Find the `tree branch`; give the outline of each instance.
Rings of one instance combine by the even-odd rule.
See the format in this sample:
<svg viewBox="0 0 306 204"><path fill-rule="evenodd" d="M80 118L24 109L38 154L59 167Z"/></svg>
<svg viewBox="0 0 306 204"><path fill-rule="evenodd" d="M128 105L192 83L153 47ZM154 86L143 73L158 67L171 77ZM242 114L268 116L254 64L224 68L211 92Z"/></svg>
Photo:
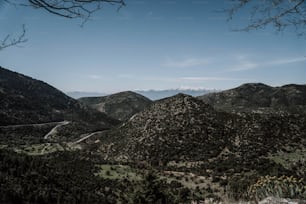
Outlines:
<svg viewBox="0 0 306 204"><path fill-rule="evenodd" d="M0 41L0 51L6 48L13 46L18 46L20 44L27 42L27 39L25 37L26 32L25 25L23 25L22 28L22 32L17 38L10 36L12 35L7 35L4 39Z"/></svg>
<svg viewBox="0 0 306 204"><path fill-rule="evenodd" d="M52 14L60 16L66 18L79 18L84 20L82 21L87 21L91 16L93 13L101 9L102 8L102 4L106 3L120 6L117 8L119 9L124 6L125 6L125 4L124 0L27 0L28 2L29 3L19 4L21 5L34 7L32 8L42 9Z"/></svg>
<svg viewBox="0 0 306 204"><path fill-rule="evenodd" d="M4 2L10 4L14 6L27 6L38 9L42 9L46 11L51 14L66 18L78 18L83 20L82 25L90 18L93 13L101 9L103 4L107 3L114 5L118 5L118 9L122 8L125 4L125 0L22 0L24 1L18 0L4 0ZM17 38L12 38L12 35L8 35L1 41L0 39L0 51L5 48L12 46L18 45L27 41L25 37L25 27L23 24L23 31L21 35Z"/></svg>
<svg viewBox="0 0 306 204"><path fill-rule="evenodd" d="M236 16L245 9L250 9L249 22L246 26L235 30L236 31L249 31L264 28L271 25L279 32L285 29L294 28L297 35L302 35L306 36L306 0L272 0L268 1L264 0L259 1L245 0L232 0L233 6L225 11L229 14L228 20L232 20Z"/></svg>

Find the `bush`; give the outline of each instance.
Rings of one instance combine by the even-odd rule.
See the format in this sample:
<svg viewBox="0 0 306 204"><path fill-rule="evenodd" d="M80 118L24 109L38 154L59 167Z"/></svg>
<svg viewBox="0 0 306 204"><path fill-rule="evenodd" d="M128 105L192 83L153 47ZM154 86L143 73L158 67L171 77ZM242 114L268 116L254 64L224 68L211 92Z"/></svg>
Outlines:
<svg viewBox="0 0 306 204"><path fill-rule="evenodd" d="M283 198L306 199L306 187L305 183L302 178L300 179L295 178L291 176L292 177L284 176L279 177L273 176L264 176L266 177L261 177L257 182L249 187L248 192L250 198L258 201L270 196L282 198Z"/></svg>
<svg viewBox="0 0 306 204"><path fill-rule="evenodd" d="M247 175L236 175L230 178L226 187L226 193L227 197L231 200L239 200L244 199L242 200L247 200L249 199L248 194L248 190L249 186L253 184L257 179L257 178L255 175L251 174Z"/></svg>

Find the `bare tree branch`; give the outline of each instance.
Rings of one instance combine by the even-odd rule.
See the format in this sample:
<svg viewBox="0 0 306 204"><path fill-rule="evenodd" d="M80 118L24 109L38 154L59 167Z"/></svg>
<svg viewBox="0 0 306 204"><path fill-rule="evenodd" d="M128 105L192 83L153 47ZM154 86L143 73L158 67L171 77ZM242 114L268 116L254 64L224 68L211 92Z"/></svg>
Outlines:
<svg viewBox="0 0 306 204"><path fill-rule="evenodd" d="M87 21L91 16L93 13L101 9L103 5L103 4L107 3L109 4L118 5L118 9L126 5L124 0L23 0L23 3L18 0L4 0L7 2L12 3L17 5L28 6L38 9L42 9L50 13L61 17L68 18L79 18L84 20L82 21Z"/></svg>
<svg viewBox="0 0 306 204"><path fill-rule="evenodd" d="M27 39L25 37L26 32L25 25L23 25L22 28L22 33L17 37L12 37L12 35L7 35L4 39L0 41L0 51L8 47L14 46L18 46L20 44L27 42Z"/></svg>
<svg viewBox="0 0 306 204"><path fill-rule="evenodd" d="M37 9L42 9L54 15L66 18L77 18L82 19L82 26L89 19L93 13L101 9L104 3L115 5L118 5L118 9L122 8L125 4L125 0L2 0L6 3L15 6L28 6ZM21 35L17 38L13 38L11 35L7 35L0 43L0 51L7 47L14 46L18 45L27 41L25 37L25 26L23 26L23 31Z"/></svg>
<svg viewBox="0 0 306 204"><path fill-rule="evenodd" d="M294 30L298 36L306 36L306 0L231 0L232 6L225 11L229 13L229 20L232 20L244 10L248 10L249 16L247 25L241 28L235 29L237 31L249 31L264 28L268 26L273 26L277 32L282 31L286 29L294 29Z"/></svg>

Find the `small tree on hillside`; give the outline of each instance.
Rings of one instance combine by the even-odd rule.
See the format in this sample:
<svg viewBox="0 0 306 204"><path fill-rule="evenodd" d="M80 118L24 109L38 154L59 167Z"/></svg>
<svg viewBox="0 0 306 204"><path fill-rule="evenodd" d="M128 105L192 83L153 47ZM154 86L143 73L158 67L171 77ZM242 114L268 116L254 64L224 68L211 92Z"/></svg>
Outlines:
<svg viewBox="0 0 306 204"><path fill-rule="evenodd" d="M132 195L131 203L140 204L162 204L173 203L173 198L167 194L162 190L162 181L160 181L156 175L151 171L145 176L142 186L141 184L141 188L134 192L133 197Z"/></svg>

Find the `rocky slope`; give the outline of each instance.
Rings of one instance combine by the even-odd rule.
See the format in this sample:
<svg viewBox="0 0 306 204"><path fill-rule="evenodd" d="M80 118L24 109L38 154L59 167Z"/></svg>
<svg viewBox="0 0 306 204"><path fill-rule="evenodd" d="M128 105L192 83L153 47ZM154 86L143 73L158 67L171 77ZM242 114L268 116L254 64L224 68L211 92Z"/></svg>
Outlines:
<svg viewBox="0 0 306 204"><path fill-rule="evenodd" d="M108 115L119 120L123 121L128 119L136 113L141 111L152 104L151 100L139 94L129 91L125 91L127 92L122 92L102 97L90 97L80 98L79 101L84 103L95 109Z"/></svg>
<svg viewBox="0 0 306 204"><path fill-rule="evenodd" d="M94 110L65 95L65 94L44 82L32 78L0 67L0 126L23 124L29 124L44 123L67 120L71 121L71 125L80 124L78 129L85 131L88 131L98 129L107 129L118 123L118 121L109 117L102 113ZM73 132L74 127L67 126L66 128Z"/></svg>
<svg viewBox="0 0 306 204"><path fill-rule="evenodd" d="M148 158L153 160L158 158L166 160L168 158L177 159L186 157L190 159L195 155L200 155L198 151L202 151L201 146L206 142L214 143L217 138L223 138L228 130L216 117L216 114L211 107L187 95L179 94L179 95L156 102L149 108L135 115L119 129L112 133L112 140L117 140L116 144L120 150L120 156L138 160L144 160Z"/></svg>
<svg viewBox="0 0 306 204"><path fill-rule="evenodd" d="M148 108L134 116L119 128L104 135L100 138L99 151L108 159L113 159L121 161L131 161L148 163L154 166L171 169L174 164L181 163L184 172L191 165L193 170L203 175L207 175L225 183L229 182L234 175L243 175L247 172L257 175L278 175L287 174L305 177L305 166L303 160L284 160L285 155L293 155L301 153L305 156L306 150L306 119L302 116L286 114L282 115L256 114L233 114L215 111L213 107L204 103L200 100L187 95L179 94L179 95L158 101ZM177 171L181 167L177 166L173 168Z"/></svg>
<svg viewBox="0 0 306 204"><path fill-rule="evenodd" d="M300 145L305 145L306 125L305 118L300 116L284 115L272 116L274 115L244 114L238 115L215 111L212 106L208 105L197 99L187 95L180 94L173 97L158 101L150 107L134 116L117 130L112 132L108 142L114 142L113 151L114 155L119 155L123 158L138 160L161 160L165 161L174 160L207 160L217 156L225 152L237 157L257 155L264 155L269 152L273 152L284 146L289 144ZM249 149L255 150L250 153Z"/></svg>
<svg viewBox="0 0 306 204"><path fill-rule="evenodd" d="M293 113L299 113L303 112L306 113L306 85L301 85L291 84L280 87L272 87L264 84L258 83L250 83L248 84L244 84L236 88L216 93L212 93L208 94L198 97L200 99L209 104L213 105L216 109L233 112L256 112L263 113L267 112L271 113L277 111L283 111Z"/></svg>

